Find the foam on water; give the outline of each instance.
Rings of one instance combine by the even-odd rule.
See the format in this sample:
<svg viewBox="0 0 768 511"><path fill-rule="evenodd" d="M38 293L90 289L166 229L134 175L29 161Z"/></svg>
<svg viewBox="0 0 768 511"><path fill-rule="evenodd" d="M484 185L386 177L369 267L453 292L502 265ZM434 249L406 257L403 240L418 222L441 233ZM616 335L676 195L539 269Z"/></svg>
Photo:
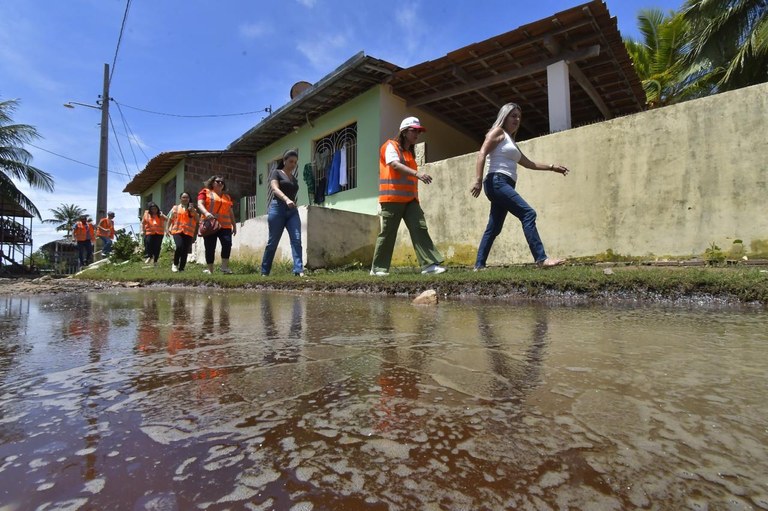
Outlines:
<svg viewBox="0 0 768 511"><path fill-rule="evenodd" d="M97 317L123 325L102 340L86 327L67 339L68 351L47 343L57 335L54 330L31 340L38 347L17 359L24 372L0 385L0 421L10 435L0 443L0 491L26 500L20 506L31 509L108 508L121 491L140 490L125 501L135 509L243 508L252 509L328 509L331 501L352 510L378 506L393 509L591 509L669 508L768 509L763 474L768 472L768 435L764 423L766 374L762 365L768 344L763 320L756 318L635 311L515 308L515 314L490 303L477 308L443 303L432 312L414 311L406 304L292 296L161 293L139 299L121 295L119 312L105 308L111 298L99 296ZM27 358L46 349L63 357L36 365ZM354 325L333 315L341 309ZM173 493L158 483L173 480ZM177 343L173 332L188 329Z"/></svg>

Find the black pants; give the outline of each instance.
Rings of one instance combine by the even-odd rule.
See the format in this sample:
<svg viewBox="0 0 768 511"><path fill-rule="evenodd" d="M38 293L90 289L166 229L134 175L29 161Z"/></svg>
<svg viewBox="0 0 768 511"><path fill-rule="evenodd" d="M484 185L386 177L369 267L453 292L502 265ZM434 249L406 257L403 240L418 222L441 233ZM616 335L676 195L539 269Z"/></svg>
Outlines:
<svg viewBox="0 0 768 511"><path fill-rule="evenodd" d="M174 254L173 264L176 265L179 271L183 271L186 265L189 251L194 240L194 237L188 235L179 233L172 236L176 247Z"/></svg>
<svg viewBox="0 0 768 511"><path fill-rule="evenodd" d="M232 246L232 229L221 229L213 234L203 237L205 249L205 258L207 264L213 264L214 262L217 240L221 242L221 259L229 259Z"/></svg>
<svg viewBox="0 0 768 511"><path fill-rule="evenodd" d="M78 254L78 258L80 266L84 266L93 263L93 245L90 239L84 241L78 241L77 244Z"/></svg>
<svg viewBox="0 0 768 511"><path fill-rule="evenodd" d="M156 263L159 258L163 240L164 234L152 234L145 237L145 248L146 256L152 259Z"/></svg>

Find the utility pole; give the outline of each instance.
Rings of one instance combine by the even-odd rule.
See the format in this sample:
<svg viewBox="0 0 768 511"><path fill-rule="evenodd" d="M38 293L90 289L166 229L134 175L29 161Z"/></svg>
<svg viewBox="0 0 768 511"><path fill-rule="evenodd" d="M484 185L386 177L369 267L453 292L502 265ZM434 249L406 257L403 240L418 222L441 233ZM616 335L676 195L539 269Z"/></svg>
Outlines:
<svg viewBox="0 0 768 511"><path fill-rule="evenodd" d="M101 108L101 121L98 176L96 214L96 224L107 215L108 172L108 139L109 117L109 104L110 100L109 91L109 65L105 63L104 68L103 93L101 97L100 110Z"/></svg>

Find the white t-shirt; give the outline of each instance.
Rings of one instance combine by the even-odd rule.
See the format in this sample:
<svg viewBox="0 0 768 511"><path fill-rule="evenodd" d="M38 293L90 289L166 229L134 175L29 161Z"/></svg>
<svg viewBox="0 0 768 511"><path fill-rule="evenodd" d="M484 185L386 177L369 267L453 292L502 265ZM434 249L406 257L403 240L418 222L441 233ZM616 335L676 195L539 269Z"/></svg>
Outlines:
<svg viewBox="0 0 768 511"><path fill-rule="evenodd" d="M520 159L522 154L516 144L506 132L504 132L504 140L497 145L487 156L488 168L488 174L498 172L511 177L516 183L517 179L517 163Z"/></svg>
<svg viewBox="0 0 768 511"><path fill-rule="evenodd" d="M388 165L394 162L402 162L395 146L392 142L389 142L386 147L385 152L385 163Z"/></svg>

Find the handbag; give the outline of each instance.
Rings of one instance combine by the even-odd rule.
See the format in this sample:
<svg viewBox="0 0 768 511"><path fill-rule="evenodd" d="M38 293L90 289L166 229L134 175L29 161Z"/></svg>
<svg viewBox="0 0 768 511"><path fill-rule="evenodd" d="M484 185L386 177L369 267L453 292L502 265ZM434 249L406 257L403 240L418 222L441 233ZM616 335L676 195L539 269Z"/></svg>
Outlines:
<svg viewBox="0 0 768 511"><path fill-rule="evenodd" d="M215 217L213 217L204 219L200 224L199 229L199 235L203 237L208 236L217 232L221 229L221 225Z"/></svg>

